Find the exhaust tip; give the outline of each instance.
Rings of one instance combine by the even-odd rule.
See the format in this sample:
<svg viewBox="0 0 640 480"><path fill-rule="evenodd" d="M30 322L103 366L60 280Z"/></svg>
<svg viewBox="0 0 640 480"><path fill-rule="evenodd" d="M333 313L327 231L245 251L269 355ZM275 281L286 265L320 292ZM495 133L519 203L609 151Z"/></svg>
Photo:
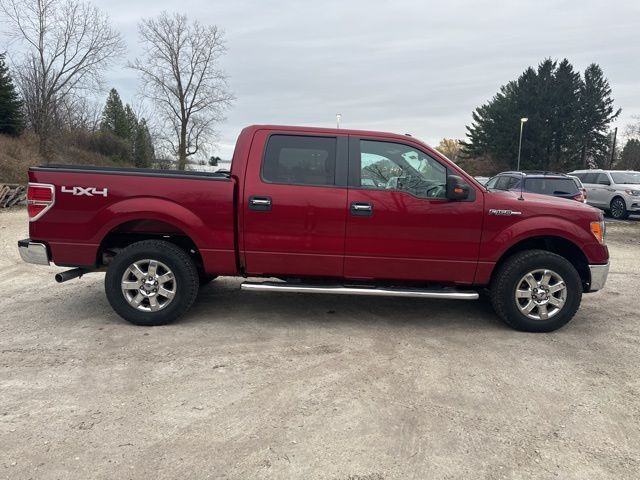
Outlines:
<svg viewBox="0 0 640 480"><path fill-rule="evenodd" d="M62 272L60 272L54 275L56 282L60 283L65 282L72 279L81 277L81 276L90 271L90 270L83 268L77 268L69 270Z"/></svg>

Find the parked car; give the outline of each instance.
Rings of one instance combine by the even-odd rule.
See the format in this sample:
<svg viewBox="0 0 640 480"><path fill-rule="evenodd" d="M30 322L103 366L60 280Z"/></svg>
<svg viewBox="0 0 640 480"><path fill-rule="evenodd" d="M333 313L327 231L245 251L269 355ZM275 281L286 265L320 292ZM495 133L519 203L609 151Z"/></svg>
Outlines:
<svg viewBox="0 0 640 480"><path fill-rule="evenodd" d="M487 185L485 184L489 181L490 177L482 176L475 176L474 178L480 183L483 185Z"/></svg>
<svg viewBox="0 0 640 480"><path fill-rule="evenodd" d="M567 175L572 178L576 184L576 185L583 195L583 203L588 203L587 200L587 193L586 189L579 178L575 176L571 175Z"/></svg>
<svg viewBox="0 0 640 480"><path fill-rule="evenodd" d="M608 170L593 169L591 170L578 170L570 173L580 179L587 190L587 203L595 207L602 209L616 219L626 219L630 213L640 213L640 172L636 171Z"/></svg>
<svg viewBox="0 0 640 480"><path fill-rule="evenodd" d="M574 178L568 175L548 172L530 172L511 171L507 172L503 172L493 177L486 183L486 187L495 190L502 190L523 191L574 200L584 203L585 199L583 188Z"/></svg>
<svg viewBox="0 0 640 480"><path fill-rule="evenodd" d="M139 325L166 325L188 310L196 298L199 286L221 275L266 278L262 282L244 281L242 290L389 296L470 300L479 298L478 290L488 288L495 311L509 326L526 331L552 331L567 323L578 310L583 292L599 291L605 283L609 267L602 212L583 204L529 193L487 190L452 162L415 138L380 132L273 126L245 127L237 141L230 174L74 166L44 166L29 169L28 206L30 238L17 243L26 262L76 267L55 276L60 283L93 271L106 271L105 291L112 308L125 319Z"/></svg>

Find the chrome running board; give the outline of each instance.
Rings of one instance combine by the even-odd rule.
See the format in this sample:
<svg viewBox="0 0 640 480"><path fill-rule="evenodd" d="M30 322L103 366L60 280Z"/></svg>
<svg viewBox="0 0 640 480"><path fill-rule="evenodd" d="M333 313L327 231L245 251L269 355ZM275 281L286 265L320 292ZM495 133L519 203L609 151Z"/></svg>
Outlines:
<svg viewBox="0 0 640 480"><path fill-rule="evenodd" d="M328 286L305 284L297 284L282 282L244 282L240 285L242 290L259 291L275 291L293 293L304 293L327 294L381 296L398 297L411 297L435 299L474 300L479 299L479 294L474 291L466 291L449 288L419 289L409 289L395 288L346 286L334 285Z"/></svg>

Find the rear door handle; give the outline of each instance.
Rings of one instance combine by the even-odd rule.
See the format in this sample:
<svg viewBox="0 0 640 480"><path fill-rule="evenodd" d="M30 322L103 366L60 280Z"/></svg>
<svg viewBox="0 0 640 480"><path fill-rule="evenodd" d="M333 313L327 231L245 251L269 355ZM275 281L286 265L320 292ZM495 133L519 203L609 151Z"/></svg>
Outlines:
<svg viewBox="0 0 640 480"><path fill-rule="evenodd" d="M271 211L272 203L271 197L263 196L249 196L249 209L256 211Z"/></svg>
<svg viewBox="0 0 640 480"><path fill-rule="evenodd" d="M350 208L352 216L372 216L373 212L373 205L369 203L363 202L352 202Z"/></svg>

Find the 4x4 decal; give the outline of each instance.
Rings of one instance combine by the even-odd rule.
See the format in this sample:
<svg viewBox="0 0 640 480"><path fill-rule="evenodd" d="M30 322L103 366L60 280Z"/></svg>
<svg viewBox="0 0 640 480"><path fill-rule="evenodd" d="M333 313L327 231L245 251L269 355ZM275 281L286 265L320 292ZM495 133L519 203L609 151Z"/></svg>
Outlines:
<svg viewBox="0 0 640 480"><path fill-rule="evenodd" d="M61 193L70 193L76 196L91 196L100 195L107 198L108 188L104 188L100 190L95 187L88 187L72 186L74 187L61 186Z"/></svg>

